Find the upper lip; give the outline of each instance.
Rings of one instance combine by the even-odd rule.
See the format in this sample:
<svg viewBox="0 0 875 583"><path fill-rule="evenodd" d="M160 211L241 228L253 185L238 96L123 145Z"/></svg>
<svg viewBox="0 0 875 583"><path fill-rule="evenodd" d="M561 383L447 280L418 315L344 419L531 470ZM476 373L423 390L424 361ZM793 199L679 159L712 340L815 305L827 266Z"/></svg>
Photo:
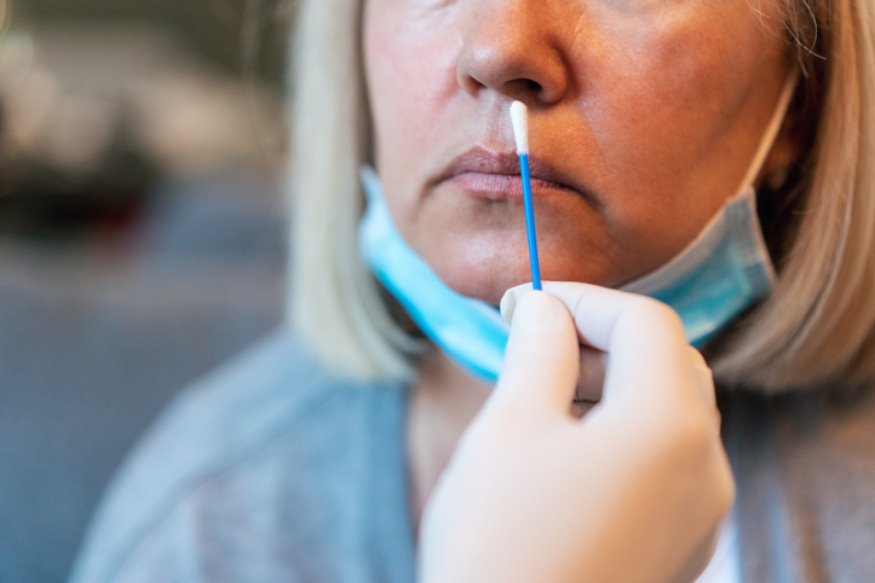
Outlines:
<svg viewBox="0 0 875 583"><path fill-rule="evenodd" d="M494 152L478 146L470 149L455 158L431 181L433 186L462 174L472 173L495 174L513 176L520 176L519 156L514 152ZM572 190L589 199L593 199L588 189L577 182L570 176L546 161L535 158L530 158L529 163L531 179L551 183L561 188Z"/></svg>

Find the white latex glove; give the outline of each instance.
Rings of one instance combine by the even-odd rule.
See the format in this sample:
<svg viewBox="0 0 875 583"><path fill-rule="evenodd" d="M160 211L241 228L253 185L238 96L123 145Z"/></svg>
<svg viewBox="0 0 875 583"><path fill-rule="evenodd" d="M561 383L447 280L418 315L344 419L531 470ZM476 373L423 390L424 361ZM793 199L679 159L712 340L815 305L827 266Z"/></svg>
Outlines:
<svg viewBox="0 0 875 583"><path fill-rule="evenodd" d="M679 317L664 304L636 295L578 283L549 283L543 292L523 291L530 286L511 289L502 301L502 313L513 320L504 369L492 396L464 434L425 511L420 536L420 580L429 583L526 583L691 581L703 570L712 554L719 526L734 498L734 485L720 437L712 376L701 355L687 344ZM568 413L579 374L581 342L607 353L602 401L579 421Z"/></svg>

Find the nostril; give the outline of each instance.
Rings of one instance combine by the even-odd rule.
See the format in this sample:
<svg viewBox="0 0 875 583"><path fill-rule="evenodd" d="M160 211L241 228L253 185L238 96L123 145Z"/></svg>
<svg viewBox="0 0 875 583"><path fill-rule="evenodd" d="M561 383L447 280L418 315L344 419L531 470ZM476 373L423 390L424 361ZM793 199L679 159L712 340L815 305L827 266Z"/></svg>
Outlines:
<svg viewBox="0 0 875 583"><path fill-rule="evenodd" d="M493 26L478 26L473 27L463 40L455 65L456 80L459 88L473 96L483 90L496 91L511 99L531 103L549 104L561 100L569 86L569 72L560 46L531 31L510 36Z"/></svg>
<svg viewBox="0 0 875 583"><path fill-rule="evenodd" d="M525 88L534 93L540 93L543 89L541 84L531 79L523 79L519 81Z"/></svg>
<svg viewBox="0 0 875 583"><path fill-rule="evenodd" d="M530 101L533 99L537 100L544 93L544 86L540 83L530 78L525 77L521 77L506 82L504 88L504 92L513 98L526 102Z"/></svg>

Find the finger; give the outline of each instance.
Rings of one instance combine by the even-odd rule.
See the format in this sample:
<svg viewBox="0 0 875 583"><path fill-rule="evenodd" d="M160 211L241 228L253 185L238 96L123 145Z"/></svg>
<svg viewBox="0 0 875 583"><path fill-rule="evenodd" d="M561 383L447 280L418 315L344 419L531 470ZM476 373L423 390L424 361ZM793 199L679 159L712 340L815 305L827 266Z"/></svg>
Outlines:
<svg viewBox="0 0 875 583"><path fill-rule="evenodd" d="M606 366L605 353L584 344L580 349L580 368L577 386L574 397L574 401L598 402L601 398ZM501 301L500 310L503 318L510 324L519 294L512 293L510 289L503 297ZM526 283L525 287L531 292L530 285Z"/></svg>
<svg viewBox="0 0 875 583"><path fill-rule="evenodd" d="M664 374L653 376L655 372L670 370L689 370L690 360L686 338L679 317L664 304L643 296L587 284L564 282L544 282L544 291L562 301L572 314L578 334L584 343L609 354L605 387L621 391L638 386L653 386L654 380L666 378ZM513 318L519 302L526 294L525 285L508 291L502 301L503 316Z"/></svg>
<svg viewBox="0 0 875 583"><path fill-rule="evenodd" d="M506 350L504 363L496 388L495 400L512 399L522 404L533 412L543 412L567 417L569 404L572 400L579 370L579 356L577 334L571 317L566 307L554 298L544 293L536 292L520 299L516 306Z"/></svg>

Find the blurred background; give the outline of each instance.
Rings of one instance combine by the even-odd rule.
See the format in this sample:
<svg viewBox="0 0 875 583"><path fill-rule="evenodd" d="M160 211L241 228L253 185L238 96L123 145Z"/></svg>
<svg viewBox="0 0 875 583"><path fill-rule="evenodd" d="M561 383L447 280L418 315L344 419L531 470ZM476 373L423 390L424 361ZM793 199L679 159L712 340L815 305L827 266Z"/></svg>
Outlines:
<svg viewBox="0 0 875 583"><path fill-rule="evenodd" d="M90 517L112 473L150 421L182 387L241 350L281 323L285 227L281 194L285 134L283 74L285 46L291 17L289 3L263 0L0 0L0 582L65 581Z"/></svg>

